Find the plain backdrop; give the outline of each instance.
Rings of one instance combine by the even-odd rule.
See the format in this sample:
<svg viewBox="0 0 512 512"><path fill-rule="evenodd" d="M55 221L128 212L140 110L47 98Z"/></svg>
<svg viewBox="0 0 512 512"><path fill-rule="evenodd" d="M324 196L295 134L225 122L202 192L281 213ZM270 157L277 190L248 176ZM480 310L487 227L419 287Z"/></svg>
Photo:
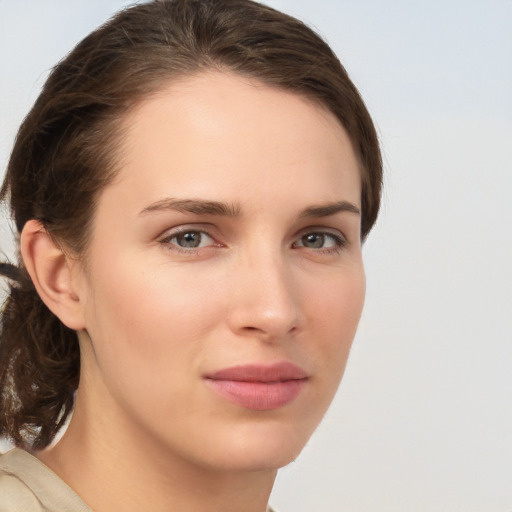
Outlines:
<svg viewBox="0 0 512 512"><path fill-rule="evenodd" d="M299 459L280 473L271 501L281 512L512 512L512 2L508 0L266 0L268 4L296 16L313 26L334 48L360 90L377 125L383 145L386 178L382 215L364 249L368 280L367 303L342 386L328 414ZM49 69L80 39L128 1L119 0L0 0L0 168L3 173L18 125L34 101ZM1 250L10 256L13 252L10 229L4 219L0 225Z"/></svg>

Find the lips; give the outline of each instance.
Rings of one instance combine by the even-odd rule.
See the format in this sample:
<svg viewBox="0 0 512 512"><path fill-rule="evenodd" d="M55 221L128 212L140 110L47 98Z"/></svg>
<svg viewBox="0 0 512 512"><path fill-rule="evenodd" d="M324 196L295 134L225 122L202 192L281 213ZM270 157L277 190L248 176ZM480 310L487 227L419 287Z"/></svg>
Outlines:
<svg viewBox="0 0 512 512"><path fill-rule="evenodd" d="M280 362L269 365L244 365L227 368L205 376L205 381L209 387L221 396L242 407L255 410L273 410L284 406L290 403L299 395L308 379L307 373L301 368L289 362Z"/></svg>

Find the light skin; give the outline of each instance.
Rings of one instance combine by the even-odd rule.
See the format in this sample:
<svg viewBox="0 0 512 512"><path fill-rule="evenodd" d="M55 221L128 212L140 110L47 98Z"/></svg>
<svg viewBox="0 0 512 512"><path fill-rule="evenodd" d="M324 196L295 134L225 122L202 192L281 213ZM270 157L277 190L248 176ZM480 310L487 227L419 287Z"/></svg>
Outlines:
<svg viewBox="0 0 512 512"><path fill-rule="evenodd" d="M332 113L306 98L235 75L211 71L167 84L155 95L145 100L126 118L119 176L99 196L86 260L76 259L62 251L34 220L26 224L20 243L24 260L41 297L66 325L78 331L82 357L81 378L73 418L60 443L36 455L62 477L96 511L264 512L277 470L296 458L325 413L340 382L363 305L365 285L360 236L360 175L357 160L346 132ZM297 365L308 374L297 397L284 405L270 410L253 410L230 401L208 386L206 375L241 364L267 365L286 361Z"/></svg>

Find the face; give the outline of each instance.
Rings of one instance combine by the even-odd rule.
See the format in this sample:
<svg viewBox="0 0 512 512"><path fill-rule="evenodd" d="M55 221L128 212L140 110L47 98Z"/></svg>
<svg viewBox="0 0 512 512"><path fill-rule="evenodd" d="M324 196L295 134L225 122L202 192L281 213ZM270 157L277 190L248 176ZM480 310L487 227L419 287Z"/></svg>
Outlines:
<svg viewBox="0 0 512 512"><path fill-rule="evenodd" d="M138 439L203 467L245 470L276 468L294 460L322 418L340 382L362 308L365 285L360 242L360 179L357 160L345 130L330 112L305 98L235 75L210 72L172 83L138 106L126 120L120 174L99 196L87 261L79 282L86 329L79 335L84 354L81 390L102 406L102 412L120 432L135 432Z"/></svg>

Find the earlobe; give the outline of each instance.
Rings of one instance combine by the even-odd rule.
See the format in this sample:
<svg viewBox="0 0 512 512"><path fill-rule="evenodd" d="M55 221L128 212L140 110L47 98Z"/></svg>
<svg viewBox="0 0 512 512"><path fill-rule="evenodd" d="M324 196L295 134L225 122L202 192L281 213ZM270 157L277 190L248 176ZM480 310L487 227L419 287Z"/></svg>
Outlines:
<svg viewBox="0 0 512 512"><path fill-rule="evenodd" d="M49 309L68 327L75 330L80 330L85 328L84 322L83 299L76 288L74 272L76 268L77 261L70 258L48 233L39 221L30 220L25 224L20 237L20 249L24 264L40 297Z"/></svg>

